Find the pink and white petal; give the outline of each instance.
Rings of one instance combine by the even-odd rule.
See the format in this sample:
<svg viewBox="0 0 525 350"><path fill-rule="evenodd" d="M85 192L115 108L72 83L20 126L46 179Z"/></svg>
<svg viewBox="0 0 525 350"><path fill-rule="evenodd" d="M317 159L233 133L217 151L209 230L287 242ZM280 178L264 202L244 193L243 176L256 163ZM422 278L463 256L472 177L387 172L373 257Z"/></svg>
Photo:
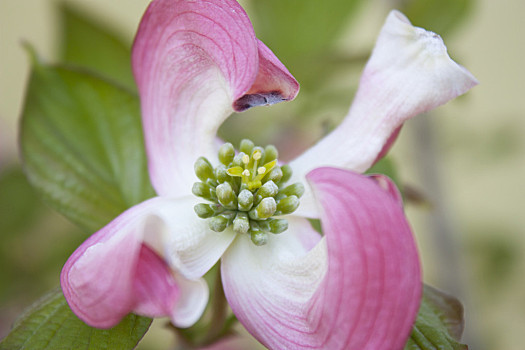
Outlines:
<svg viewBox="0 0 525 350"><path fill-rule="evenodd" d="M378 185L391 195L393 199L397 201L402 208L403 206L403 199L401 193L395 184L388 176L381 174L371 174L367 176L375 181Z"/></svg>
<svg viewBox="0 0 525 350"><path fill-rule="evenodd" d="M194 280L204 275L220 258L236 236L231 227L220 233L209 230L208 221L198 217L194 211L194 205L202 200L194 196L189 196L182 198L178 198L171 207L162 208L155 213L163 219L164 228L156 231L158 235L147 242L161 252L172 268L187 279Z"/></svg>
<svg viewBox="0 0 525 350"><path fill-rule="evenodd" d="M467 70L450 59L443 41L437 34L412 26L406 17L398 11L391 11L380 33L371 57L364 70L354 101L346 118L334 131L300 156L290 163L295 173L291 181L301 179L311 170L321 166L336 166L362 172L369 168L376 159L391 135L406 120L416 115L435 108L464 93L477 84L476 80Z"/></svg>
<svg viewBox="0 0 525 350"><path fill-rule="evenodd" d="M219 235L209 230L205 221L198 218L193 211L194 197L181 198L176 200L156 197L128 209L103 228L94 234L75 251L65 264L61 276L61 285L69 305L76 314L89 325L101 328L114 326L123 317L133 310L152 316L175 309L165 314L178 322L175 317L178 306L173 304L175 299L180 300L186 298L184 287L180 285L174 286L166 268L175 257L165 255L174 251L166 244L171 242L178 245L176 249L178 265L169 267L175 270L177 266L181 267L181 274L186 273L197 279L214 265L232 240L226 235ZM148 283L153 283L161 289L155 291L164 298L156 304L146 297L148 293L144 289ZM185 249L194 250L202 246L203 254L185 258L190 255ZM155 260L148 251L143 251L143 244L147 244L159 256ZM199 293L199 301L195 301L194 305L203 303L202 299L207 297L207 291ZM157 275L147 276L147 269L156 269ZM198 267L200 274L196 276L194 266ZM179 322L188 322L188 315ZM176 296L178 287L181 293ZM159 270L162 263L167 264ZM140 263L147 264L139 268Z"/></svg>
<svg viewBox="0 0 525 350"><path fill-rule="evenodd" d="M271 349L300 348L309 344L307 314L308 304L326 272L326 248L324 238L308 254L299 236L286 231L278 235L271 235L267 244L260 247L255 246L247 235L239 236L221 259L221 272L225 294L229 304L236 316L246 329L264 345Z"/></svg>
<svg viewBox="0 0 525 350"><path fill-rule="evenodd" d="M236 236L232 229L227 229L219 234L209 229L208 221L197 217L193 207L202 200L192 195L174 199L157 197L156 204L148 214L159 218L160 220L150 220L151 224L149 231L145 233L144 242L154 249L158 254L162 256L172 269L186 279L196 280L204 275L218 261Z"/></svg>
<svg viewBox="0 0 525 350"><path fill-rule="evenodd" d="M249 90L241 97L234 102L234 107L235 111L240 112L252 107L263 105L271 105L277 103L294 99L299 91L299 84L282 63L278 59L270 49L261 41L257 40L258 45L259 65L258 73L255 81Z"/></svg>
<svg viewBox="0 0 525 350"><path fill-rule="evenodd" d="M61 275L61 286L67 301L69 305L76 315L89 325L100 328L107 328L116 324L126 315L131 312L139 301L140 291L136 292L134 283L136 274L137 264L140 258L144 235L144 229L148 216L164 203L160 198L154 198L129 209L85 241L71 256L63 267Z"/></svg>
<svg viewBox="0 0 525 350"><path fill-rule="evenodd" d="M143 244L136 274L139 278L135 279L136 290L140 292L139 303L134 307L134 311L142 315L153 317L169 316L175 326L183 328L190 327L200 318L207 304L209 296L209 289L204 279L200 278L190 280L181 275L178 271L172 271L164 260L152 249ZM159 210L156 215L150 216L145 230L150 233L148 243L159 251L163 251L163 245L164 235L170 234L170 230L165 221L159 215L164 215L165 211ZM173 205L169 209L174 210Z"/></svg>
<svg viewBox="0 0 525 350"><path fill-rule="evenodd" d="M341 169L321 168L309 173L308 178L323 209L321 217L324 238L310 251L300 256L300 250L290 252L284 241L286 233L281 234L283 242L275 241L259 250L246 240L237 239L222 259L223 282L227 298L234 312L249 332L270 349L292 348L297 349L402 349L408 337L419 306L421 291L421 277L419 261L414 240L399 203L387 192L367 177Z"/></svg>
<svg viewBox="0 0 525 350"><path fill-rule="evenodd" d="M312 227L312 225L309 220L303 217L298 216L294 215L287 215L283 217L287 220L289 224L289 228L285 232L294 236L298 238L302 244L305 251L309 251L318 244L321 239L322 239L322 235Z"/></svg>
<svg viewBox="0 0 525 350"><path fill-rule="evenodd" d="M219 126L234 109L234 101L244 98L248 104L257 105L257 101L246 95L256 80L259 87L252 92L264 97L272 92L282 91L287 99L290 94L287 87L278 84L289 84L286 70L280 71L272 58L263 57L262 62L268 61L274 65L259 62L259 52L267 53L257 41L250 20L238 3L232 0L210 0L200 1L178 0L155 0L149 6L142 20L135 39L132 56L133 71L139 90L150 175L154 187L159 195L175 197L190 194L192 182L196 180L193 171L193 163L201 155L215 160L214 137ZM259 74L260 65L265 72ZM272 96L269 102L277 102Z"/></svg>

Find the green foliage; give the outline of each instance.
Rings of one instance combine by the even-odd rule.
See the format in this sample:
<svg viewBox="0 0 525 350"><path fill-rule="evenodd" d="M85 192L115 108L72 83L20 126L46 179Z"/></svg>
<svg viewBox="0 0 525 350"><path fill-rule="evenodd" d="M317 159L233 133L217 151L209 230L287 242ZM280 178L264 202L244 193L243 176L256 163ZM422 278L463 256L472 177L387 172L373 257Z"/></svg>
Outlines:
<svg viewBox="0 0 525 350"><path fill-rule="evenodd" d="M461 23L468 13L473 4L473 0L403 0L400 8L411 21L415 25L423 27L428 30L431 30L441 35L445 35L455 29Z"/></svg>
<svg viewBox="0 0 525 350"><path fill-rule="evenodd" d="M31 187L19 166L12 166L1 170L0 175L0 232L2 243L0 247L0 264L3 268L0 278L0 302L3 306L2 313L8 315L17 308L17 303L26 303L33 300L45 291L55 286L61 266L70 253L81 243L84 238L73 225L69 224L39 200L36 191ZM55 243L60 240L60 244Z"/></svg>
<svg viewBox="0 0 525 350"><path fill-rule="evenodd" d="M464 324L463 315L463 308L460 302L454 298L443 293L425 284L424 289L423 297L418 316L407 344L404 350L465 350L469 348L466 345L459 343L463 329Z"/></svg>
<svg viewBox="0 0 525 350"><path fill-rule="evenodd" d="M80 10L73 7L73 5L62 3L59 8L62 28L61 33L62 37L61 40L60 55L63 62L69 63L87 68L108 77L125 86L131 89L135 89L135 83L132 74L130 56L130 48L131 44L120 38L120 36L112 30L86 15Z"/></svg>
<svg viewBox="0 0 525 350"><path fill-rule="evenodd" d="M139 108L139 102L136 95L89 74L61 67L50 67L36 63L29 83L21 125L21 147L24 169L30 182L49 205L83 228L91 233L105 224L129 207L144 200L154 194L148 179Z"/></svg>
<svg viewBox="0 0 525 350"><path fill-rule="evenodd" d="M129 315L113 328L105 330L92 328L88 326L73 314L60 290L56 290L47 295L27 310L25 314L16 322L11 332L0 344L0 350L37 349L116 350L133 349L147 331L151 323L150 319L133 315Z"/></svg>
<svg viewBox="0 0 525 350"><path fill-rule="evenodd" d="M20 169L14 167L4 170L0 175L0 191L2 194L0 197L0 220L2 231L2 238L5 239L7 235L11 235L16 233L31 225L40 207L38 201L35 201L35 193L34 189L28 186L26 178Z"/></svg>

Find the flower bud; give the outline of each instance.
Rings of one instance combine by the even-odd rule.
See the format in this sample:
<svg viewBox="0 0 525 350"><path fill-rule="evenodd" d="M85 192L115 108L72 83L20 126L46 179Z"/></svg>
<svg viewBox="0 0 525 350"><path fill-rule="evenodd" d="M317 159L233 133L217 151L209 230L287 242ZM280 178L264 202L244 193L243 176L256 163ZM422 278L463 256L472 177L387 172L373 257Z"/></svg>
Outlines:
<svg viewBox="0 0 525 350"><path fill-rule="evenodd" d="M265 184L261 186L257 192L257 195L261 197L259 198L274 197L279 191L279 190L277 186L274 182L270 180L265 183Z"/></svg>
<svg viewBox="0 0 525 350"><path fill-rule="evenodd" d="M240 152L242 152L248 155L251 155L252 151L253 147L254 149L254 143L250 140L246 139L242 139L240 143Z"/></svg>
<svg viewBox="0 0 525 350"><path fill-rule="evenodd" d="M269 220L269 230L271 233L278 234L283 232L287 230L288 228L288 221L285 219L272 219L274 220Z"/></svg>
<svg viewBox="0 0 525 350"><path fill-rule="evenodd" d="M283 175L282 174L282 179L281 177L280 182L284 183L288 181L290 178L292 174L292 170L290 166L287 164L284 165L280 167Z"/></svg>
<svg viewBox="0 0 525 350"><path fill-rule="evenodd" d="M213 168L211 164L207 159L203 157L199 157L195 163L194 165L194 169L195 173L199 179L203 182L205 182L209 179L215 179Z"/></svg>
<svg viewBox="0 0 525 350"><path fill-rule="evenodd" d="M278 158L278 152L276 147L272 145L268 145L265 149L265 156L263 161L261 162L264 164L265 164Z"/></svg>
<svg viewBox="0 0 525 350"><path fill-rule="evenodd" d="M238 212L235 219L233 221L233 230L237 233L242 234L247 233L250 228L250 223L248 217L248 215L244 212Z"/></svg>
<svg viewBox="0 0 525 350"><path fill-rule="evenodd" d="M238 210L245 211L249 211L252 207L254 200L253 195L250 190L244 189L239 193L238 198Z"/></svg>
<svg viewBox="0 0 525 350"><path fill-rule="evenodd" d="M232 161L232 167L240 167L244 169L244 164L243 159L246 154L243 152L241 152L235 156Z"/></svg>
<svg viewBox="0 0 525 350"><path fill-rule="evenodd" d="M250 210L249 214L250 218L255 220L266 219L270 217L275 213L276 209L277 206L274 198L272 197L268 197L270 198L265 198L258 204L256 208Z"/></svg>
<svg viewBox="0 0 525 350"><path fill-rule="evenodd" d="M283 171L282 173L281 167L277 166L273 168L266 177L265 180L268 181L272 181L275 183L279 183L281 180L283 176Z"/></svg>
<svg viewBox="0 0 525 350"><path fill-rule="evenodd" d="M232 212L226 212L221 214L220 214L209 219L209 225L210 229L216 232L221 232L225 230L232 222L235 214Z"/></svg>
<svg viewBox="0 0 525 350"><path fill-rule="evenodd" d="M195 204L194 209L195 213L201 218L209 218L215 215L219 212L219 210L215 204L210 204L200 203L196 205Z"/></svg>
<svg viewBox="0 0 525 350"><path fill-rule="evenodd" d="M229 166L230 164L233 160L235 155L235 150L232 144L230 143L225 143L220 147L218 155L219 159L220 162L226 166Z"/></svg>
<svg viewBox="0 0 525 350"><path fill-rule="evenodd" d="M215 178L217 179L218 183L222 183L226 182L229 178L226 167L222 165L221 165L217 167L216 167L214 171Z"/></svg>
<svg viewBox="0 0 525 350"><path fill-rule="evenodd" d="M216 193L219 203L229 209L236 209L237 207L237 197L231 186L229 182L224 182L216 187Z"/></svg>
<svg viewBox="0 0 525 350"><path fill-rule="evenodd" d="M266 244L268 240L268 234L264 231L260 230L260 228L255 224L256 225L251 225L250 232L250 237L253 243L258 246L261 246Z"/></svg>
<svg viewBox="0 0 525 350"><path fill-rule="evenodd" d="M277 211L276 215L278 215L289 214L295 211L298 207L300 203L300 202L297 196L293 195L288 197L281 199L277 205Z"/></svg>
<svg viewBox="0 0 525 350"><path fill-rule="evenodd" d="M201 182L197 182L193 184L192 191L193 194L202 198L206 199L210 201L214 201L216 198L215 189L211 186L207 184Z"/></svg>
<svg viewBox="0 0 525 350"><path fill-rule="evenodd" d="M280 195L289 196L296 195L299 199L304 193L305 189L303 184L299 183L295 183L286 187L280 191L279 192Z"/></svg>

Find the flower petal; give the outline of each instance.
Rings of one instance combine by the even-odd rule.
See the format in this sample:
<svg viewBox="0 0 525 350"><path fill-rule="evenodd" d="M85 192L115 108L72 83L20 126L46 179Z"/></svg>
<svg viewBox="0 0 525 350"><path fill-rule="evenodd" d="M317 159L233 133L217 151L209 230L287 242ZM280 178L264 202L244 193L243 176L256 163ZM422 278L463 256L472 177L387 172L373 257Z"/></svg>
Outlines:
<svg viewBox="0 0 525 350"><path fill-rule="evenodd" d="M175 326L183 328L193 325L203 313L209 299L209 289L204 279L189 280L177 273L173 273L162 258L148 246L143 244L141 250L136 272L134 283L137 302L133 311L139 314L151 317L158 317L169 316ZM147 229L152 230L159 229L159 225L165 225L160 218L153 216Z"/></svg>
<svg viewBox="0 0 525 350"><path fill-rule="evenodd" d="M150 248L146 245L142 244L138 260L136 264L136 270L133 282L136 298L138 301L134 307L134 311L142 315L146 315L150 317L159 317L171 315L176 303L180 296L181 292L179 287L176 283L171 271L162 258Z"/></svg>
<svg viewBox="0 0 525 350"><path fill-rule="evenodd" d="M374 164L384 157L389 151L397 139L401 131L403 125L402 124L396 128L390 135L386 142L384 144L381 150L376 157L372 165Z"/></svg>
<svg viewBox="0 0 525 350"><path fill-rule="evenodd" d="M222 259L223 280L226 296L233 311L249 332L270 349L292 348L297 349L402 349L408 337L419 306L421 291L421 278L419 261L415 244L401 207L395 198L369 178L345 170L330 168L319 168L310 173L308 178L323 209L321 218L324 237L311 251L304 253L296 245L288 246L296 236L285 233L271 240L267 246L256 247L241 236L235 241Z"/></svg>
<svg viewBox="0 0 525 350"><path fill-rule="evenodd" d="M181 289L181 298L179 298L171 316L171 320L174 325L181 328L191 327L200 318L204 311L208 302L209 296L209 289L205 280L201 278L196 280L189 280L180 275L176 275L176 280L177 284Z"/></svg>
<svg viewBox="0 0 525 350"><path fill-rule="evenodd" d="M61 286L69 305L76 315L89 325L100 328L107 328L116 324L126 315L133 310L137 301L135 293L135 273L140 256L147 216L151 212L156 200L152 199L131 208L89 238L73 253L64 266L61 275Z"/></svg>
<svg viewBox="0 0 525 350"><path fill-rule="evenodd" d="M398 202L401 207L403 207L403 199L401 194L399 190L396 186L394 182L387 176L382 174L371 174L367 176L373 180L382 188L391 195L394 200Z"/></svg>
<svg viewBox="0 0 525 350"><path fill-rule="evenodd" d="M233 0L207 0L199 1L177 0L156 0L151 3L142 20L135 39L132 56L133 70L140 94L143 120L150 175L154 187L159 195L175 197L189 194L195 177L193 173L193 163L200 155L215 159L214 139L218 127L233 110L233 102L243 98L242 108L235 102L235 108L240 110L259 103L245 94L256 94L260 97L266 97L266 103L277 102L282 92L284 100L295 95L287 85L292 78L269 51L256 40L251 23L243 9Z"/></svg>
<svg viewBox="0 0 525 350"><path fill-rule="evenodd" d="M149 241L150 245L157 247L161 251L171 267L187 279L194 280L204 275L220 258L236 236L233 230L229 228L222 232L218 233L209 229L208 221L198 217L192 208L201 200L194 196L177 199L173 205L160 208L155 212L164 220L166 229L161 232L159 231L154 243Z"/></svg>
<svg viewBox="0 0 525 350"><path fill-rule="evenodd" d="M247 234L237 238L221 260L221 271L225 294L229 304L236 316L246 329L262 343L271 349L298 348L309 343L308 325L307 316L303 313L326 272L326 248L324 239L308 253L303 245L300 232L291 224L288 230L278 235L271 235L266 245L258 247L253 244ZM291 339L289 328L297 330L300 334L297 339Z"/></svg>
<svg viewBox="0 0 525 350"><path fill-rule="evenodd" d="M196 312L202 312L209 293L200 282L186 283L184 279L190 275L193 280L197 279L213 266L233 239L225 235L219 235L209 230L205 221L198 218L192 209L196 199L191 197L174 200L156 197L130 208L89 238L73 253L64 266L61 276L61 285L69 305L76 314L89 325L101 328L111 327L132 310L148 316L170 315L175 325L186 326L190 320L196 320ZM185 303L194 306L191 312L185 311L180 301L191 297L191 303ZM170 266L176 271L173 275L167 266L173 259L177 259L177 266ZM201 255L191 256L191 252L200 248ZM176 257L169 256L173 251L177 253ZM184 295L189 291L193 291L191 296ZM178 245L172 249L169 243ZM162 300L153 300L154 295Z"/></svg>
<svg viewBox="0 0 525 350"><path fill-rule="evenodd" d="M300 156L291 162L294 173L292 180L298 181L314 168L322 166L335 166L347 168L362 173L371 166L394 131L406 120L418 114L435 108L464 93L477 84L476 79L464 68L451 60L441 38L434 33L412 26L406 17L398 11L391 11L382 29L371 57L364 70L359 87L348 115L334 131ZM306 211L305 206L297 212Z"/></svg>
<svg viewBox="0 0 525 350"><path fill-rule="evenodd" d="M240 112L255 106L266 105L270 105L284 101L291 100L295 98L299 91L299 84L286 68L266 45L261 41L257 39L259 58L259 70L255 81L248 92L234 102L234 107L235 111Z"/></svg>

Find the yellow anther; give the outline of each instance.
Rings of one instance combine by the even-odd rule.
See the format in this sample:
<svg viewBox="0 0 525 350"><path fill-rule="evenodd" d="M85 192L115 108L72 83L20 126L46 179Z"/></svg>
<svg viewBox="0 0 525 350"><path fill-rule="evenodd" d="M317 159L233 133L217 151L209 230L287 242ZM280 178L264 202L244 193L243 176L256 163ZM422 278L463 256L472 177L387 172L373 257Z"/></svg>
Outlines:
<svg viewBox="0 0 525 350"><path fill-rule="evenodd" d="M227 169L227 174L231 176L233 176L240 177L242 174L244 169L242 167L238 166L237 166L235 167L234 167Z"/></svg>
<svg viewBox="0 0 525 350"><path fill-rule="evenodd" d="M260 175L261 175L265 174L266 170L266 168L264 167L260 167L257 169L257 173Z"/></svg>
<svg viewBox="0 0 525 350"><path fill-rule="evenodd" d="M242 161L244 164L248 164L250 160L250 157L247 155L243 155L242 160Z"/></svg>
<svg viewBox="0 0 525 350"><path fill-rule="evenodd" d="M259 161L257 160L261 159L262 155L260 151L256 150L258 151L254 152L253 156L252 156L254 160Z"/></svg>
<svg viewBox="0 0 525 350"><path fill-rule="evenodd" d="M246 176L250 176L251 174L249 170L247 169L243 171L242 174L242 175Z"/></svg>

